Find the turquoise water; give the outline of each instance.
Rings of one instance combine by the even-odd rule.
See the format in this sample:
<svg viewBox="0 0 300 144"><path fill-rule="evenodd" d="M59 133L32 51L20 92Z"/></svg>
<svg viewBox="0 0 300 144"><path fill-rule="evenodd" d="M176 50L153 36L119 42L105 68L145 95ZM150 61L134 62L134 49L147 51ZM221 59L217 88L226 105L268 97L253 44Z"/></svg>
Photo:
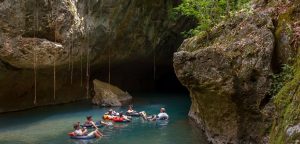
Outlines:
<svg viewBox="0 0 300 144"><path fill-rule="evenodd" d="M146 122L139 118L133 118L133 121L129 123L115 124L113 126L100 128L105 136L99 139L86 141L78 140L72 140L68 137L67 133L73 130L72 128L72 124L79 121L84 123L86 115L93 115L94 120L100 120L102 116L108 109L90 105L89 102L82 102L56 106L43 107L25 111L5 114L0 115L0 143L11 144L33 144L93 144L105 144L109 143L116 144L187 144L207 144L202 132L202 131L197 128L193 122L188 119L187 114L189 109L190 103L188 96L181 95L159 94L150 94L146 95L142 94L136 94L133 102L135 110L139 111L143 110L151 114L155 114L159 112L160 107L165 107L170 117L169 123ZM119 108L115 108L116 111L126 111L126 107L121 107Z"/></svg>

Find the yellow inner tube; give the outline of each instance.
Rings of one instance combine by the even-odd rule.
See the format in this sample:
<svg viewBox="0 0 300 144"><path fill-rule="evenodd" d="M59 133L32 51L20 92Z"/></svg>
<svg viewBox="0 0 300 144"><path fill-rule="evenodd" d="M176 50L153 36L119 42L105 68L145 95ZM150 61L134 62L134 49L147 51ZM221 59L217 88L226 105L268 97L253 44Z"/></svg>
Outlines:
<svg viewBox="0 0 300 144"><path fill-rule="evenodd" d="M109 119L109 115L103 115L103 119Z"/></svg>

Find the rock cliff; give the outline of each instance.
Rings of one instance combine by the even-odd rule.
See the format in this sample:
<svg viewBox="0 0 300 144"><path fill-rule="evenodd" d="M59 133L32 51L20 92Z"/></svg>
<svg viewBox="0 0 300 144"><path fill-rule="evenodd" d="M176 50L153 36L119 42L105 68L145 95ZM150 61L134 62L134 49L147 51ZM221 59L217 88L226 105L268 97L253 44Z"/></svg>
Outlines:
<svg viewBox="0 0 300 144"><path fill-rule="evenodd" d="M261 125L262 121L262 117L260 113L260 106L268 91L270 84L271 62L274 45L274 37L271 31L274 27L270 18L259 14L255 14L252 16L248 16L246 19L244 15L237 17L230 21L219 26L210 33L209 42L204 37L198 36L185 40L181 47L179 52L175 53L174 58L174 66L177 76L182 83L189 89L192 101L192 105L189 115L195 119L205 130L210 139L214 143L239 143L239 139L246 139L254 141L257 139L257 135L251 134L259 134L257 127Z"/></svg>
<svg viewBox="0 0 300 144"><path fill-rule="evenodd" d="M185 19L181 19L175 22L168 19L169 10L178 3L171 0L154 0L152 1L140 0L49 0L45 1L37 0L0 0L0 87L0 112L18 110L43 105L69 102L90 97L91 77L108 77L108 67L120 63L124 63L137 60L141 61L144 66L149 67L151 71L147 72L152 76L154 62L158 65L170 65L172 54L178 47L182 40L180 32L192 26ZM131 78L136 77L132 75Z"/></svg>
<svg viewBox="0 0 300 144"><path fill-rule="evenodd" d="M290 59L296 56L299 45L298 24L300 20L295 17L299 16L299 2L295 1L284 2L272 1L254 1L253 10L249 13L241 13L219 24L206 34L195 36L184 41L179 50L174 55L174 68L177 76L182 84L189 90L192 101L192 105L189 114L200 126L205 132L209 140L213 143L271 143L293 143L298 134L297 125L299 122L298 108L297 95L298 84L297 73L291 82L286 84L278 95L274 96L275 102L271 99L272 95L270 94L273 75L281 72L280 65L292 63ZM293 117L292 122L282 121ZM286 98L290 92L295 93ZM280 99L282 99L287 103L282 103ZM293 135L293 137L289 137L285 134ZM287 128L290 123L290 131ZM295 71L300 71L296 67ZM271 128L274 121L273 129Z"/></svg>

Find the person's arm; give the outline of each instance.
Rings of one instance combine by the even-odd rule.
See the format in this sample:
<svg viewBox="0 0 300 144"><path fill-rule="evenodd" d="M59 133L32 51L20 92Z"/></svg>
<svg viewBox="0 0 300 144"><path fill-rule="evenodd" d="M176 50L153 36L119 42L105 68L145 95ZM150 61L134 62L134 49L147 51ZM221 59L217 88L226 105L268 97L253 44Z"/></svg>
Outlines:
<svg viewBox="0 0 300 144"><path fill-rule="evenodd" d="M143 111L139 113L141 114L141 115L144 120L147 120L147 116L145 112Z"/></svg>
<svg viewBox="0 0 300 144"><path fill-rule="evenodd" d="M89 122L94 126L95 129L99 129L98 128L94 122L93 121Z"/></svg>
<svg viewBox="0 0 300 144"><path fill-rule="evenodd" d="M123 116L124 119L128 121L130 121L130 120L127 116Z"/></svg>
<svg viewBox="0 0 300 144"><path fill-rule="evenodd" d="M107 126L108 124L102 121L100 121L100 124Z"/></svg>
<svg viewBox="0 0 300 144"><path fill-rule="evenodd" d="M82 135L87 135L88 133L87 129L85 127L82 132Z"/></svg>

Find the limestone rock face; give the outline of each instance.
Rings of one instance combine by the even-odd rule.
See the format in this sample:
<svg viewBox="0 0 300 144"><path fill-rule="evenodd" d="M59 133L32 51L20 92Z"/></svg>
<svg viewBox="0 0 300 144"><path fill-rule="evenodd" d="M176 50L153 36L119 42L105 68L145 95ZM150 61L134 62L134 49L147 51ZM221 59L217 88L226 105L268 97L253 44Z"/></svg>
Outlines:
<svg viewBox="0 0 300 144"><path fill-rule="evenodd" d="M106 106L123 106L121 105L129 102L132 100L132 96L128 94L129 93L123 91L117 87L104 82L102 82L98 80L94 80L93 82L94 86L94 90L95 94L92 100L92 103L97 105Z"/></svg>
<svg viewBox="0 0 300 144"><path fill-rule="evenodd" d="M295 2L295 4L293 4L287 8L285 8L286 10L285 11L281 11L278 15L278 22L277 27L275 33L276 43L275 56L277 57L277 61L278 65L283 64L290 64L292 60L292 58L296 56L298 50L297 45L299 45L300 21L298 17L300 16L300 4Z"/></svg>
<svg viewBox="0 0 300 144"><path fill-rule="evenodd" d="M148 66L153 68L153 56L156 55L156 65L170 63L172 54L178 47L183 40L179 33L192 26L185 19L181 19L175 22L168 18L168 11L178 3L172 0L163 1L159 0L84 0L0 0L0 94L0 112L12 111L29 108L36 106L68 102L88 98L90 97L91 83L90 79L100 73L102 78L103 67L107 68L108 62L112 65L140 59L141 62L152 64ZM35 96L35 90L37 94L37 103L34 105L33 101ZM36 68L36 76L34 76L34 68Z"/></svg>
<svg viewBox="0 0 300 144"><path fill-rule="evenodd" d="M74 2L68 1L38 1L32 0L20 1L14 0L10 1L6 0L1 2L0 13L1 13L0 30L0 59L5 62L17 68L33 68L34 54L36 55L37 66L40 68L48 67L52 66L55 61L57 65L67 64L69 55L73 52L69 49L74 47L73 41L77 42L79 37L84 34L83 20L79 19L80 14L78 13ZM72 55L74 59L79 56Z"/></svg>
<svg viewBox="0 0 300 144"><path fill-rule="evenodd" d="M187 87L190 93L192 104L189 114L192 118L196 120L205 131L209 139L213 143L258 143L264 133L260 130L264 129L263 118L260 108L264 106L263 100L266 98L270 85L271 61L275 43L274 36L272 32L274 28L271 18L265 15L255 13L251 15L246 15L242 14L232 18L215 28L207 35L196 36L185 40L181 46L179 51L174 54L174 68L177 76L183 85Z"/></svg>

